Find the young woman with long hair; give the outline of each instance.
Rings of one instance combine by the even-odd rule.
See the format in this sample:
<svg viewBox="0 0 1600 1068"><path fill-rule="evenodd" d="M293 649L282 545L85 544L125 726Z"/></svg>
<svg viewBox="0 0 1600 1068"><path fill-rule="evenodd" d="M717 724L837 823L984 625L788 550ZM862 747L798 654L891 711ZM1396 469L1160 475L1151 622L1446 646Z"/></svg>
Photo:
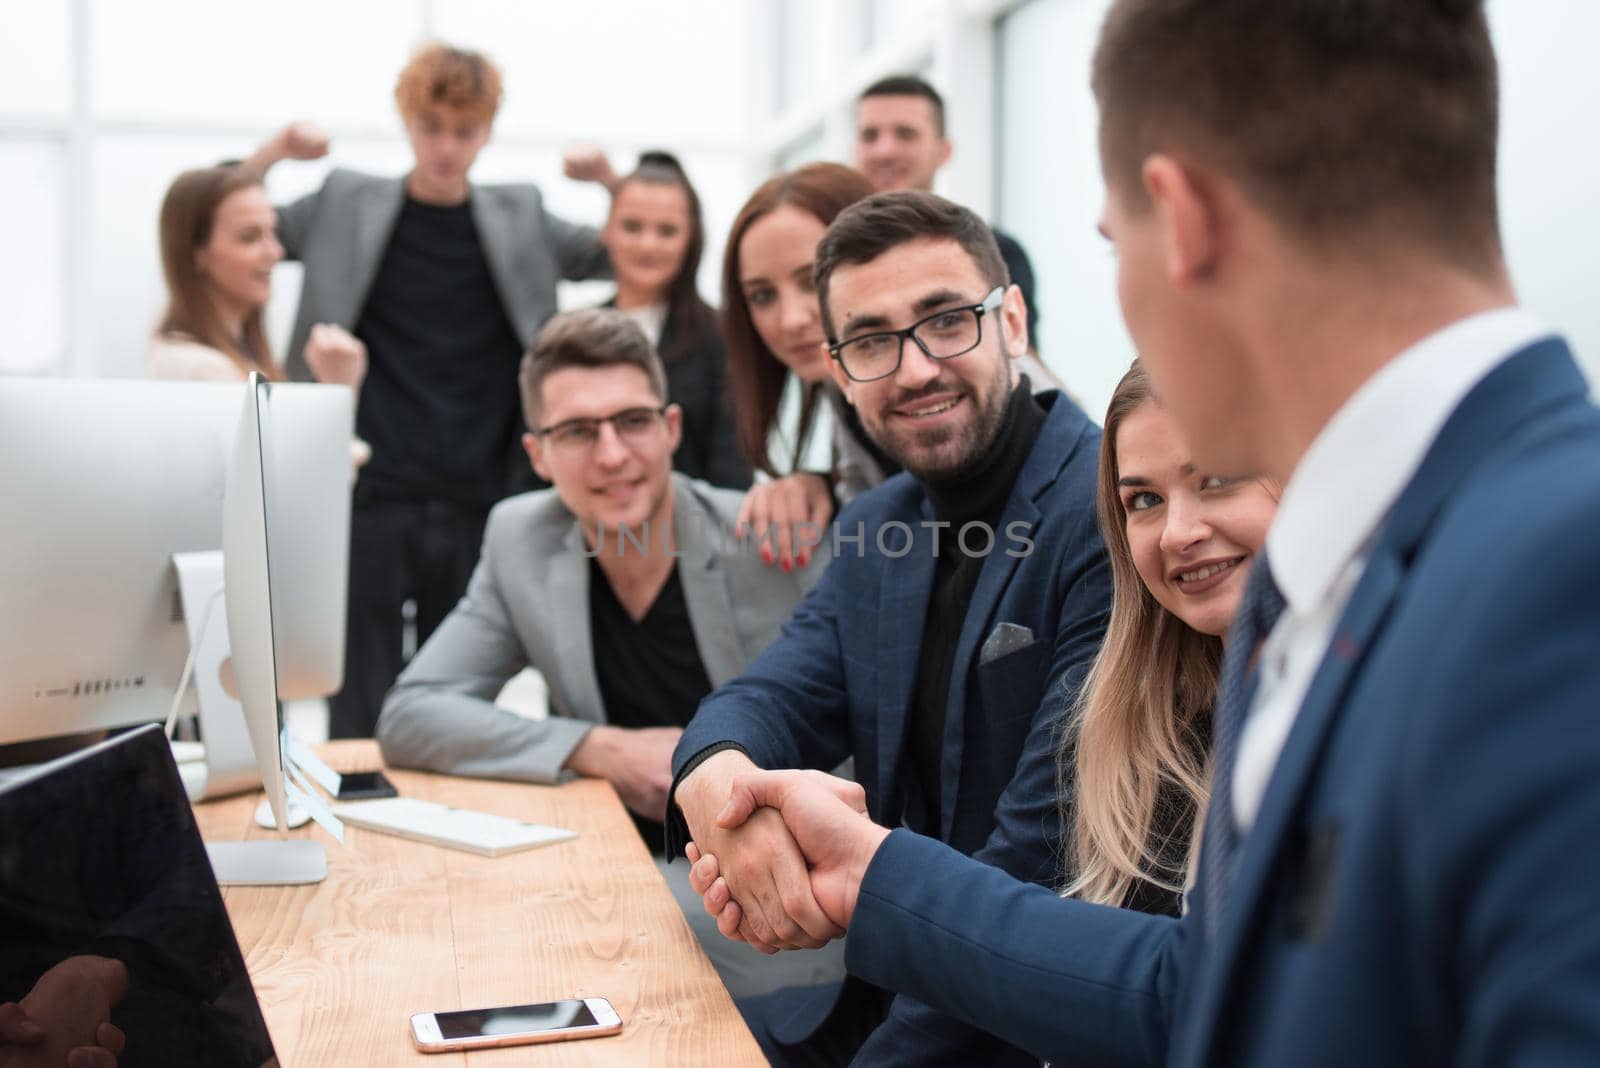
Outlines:
<svg viewBox="0 0 1600 1068"><path fill-rule="evenodd" d="M674 458L674 469L720 486L740 488L750 486L751 469L739 450L726 385L725 350L715 311L699 296L696 281L705 243L700 201L679 161L668 152L643 152L635 169L612 184L612 207L601 235L614 267L618 290L610 303L636 320L660 353L667 372L668 400L682 408L682 439Z"/></svg>
<svg viewBox="0 0 1600 1068"><path fill-rule="evenodd" d="M836 491L843 500L898 468L869 441L829 380L820 308L810 279L815 249L828 226L843 209L873 193L872 184L858 172L837 163L813 163L769 178L754 191L735 218L725 248L722 277L724 334L728 349L728 372L741 449L752 467L772 477L751 490L740 518L758 536L774 532L767 550L773 562L806 562L810 554L793 540L797 524L810 523L819 528L831 519ZM832 471L808 470L803 466L824 405L835 413ZM798 418L790 426L779 426L786 389L798 395Z"/></svg>
<svg viewBox="0 0 1600 1068"><path fill-rule="evenodd" d="M1190 866L1198 827L1209 797L1208 755L1211 711L1216 699L1223 639L1277 507L1278 488L1258 480L1224 478L1194 469L1172 421L1155 397L1148 377L1137 360L1115 389L1103 427L1096 507L1113 570L1113 605L1105 642L1067 722L1060 760L1060 794L1067 845L1065 895L1105 904L1177 914Z"/></svg>
<svg viewBox="0 0 1600 1068"><path fill-rule="evenodd" d="M240 165L221 165L184 172L170 185L160 210L159 239L168 303L147 349L146 370L150 377L228 381L244 379L252 370L270 379L283 379L282 367L274 358L263 326L263 309L271 293L271 272L285 254L276 236L276 215L257 171ZM359 388L366 369L366 352L361 342L337 326L319 324L308 343L306 357L318 380Z"/></svg>

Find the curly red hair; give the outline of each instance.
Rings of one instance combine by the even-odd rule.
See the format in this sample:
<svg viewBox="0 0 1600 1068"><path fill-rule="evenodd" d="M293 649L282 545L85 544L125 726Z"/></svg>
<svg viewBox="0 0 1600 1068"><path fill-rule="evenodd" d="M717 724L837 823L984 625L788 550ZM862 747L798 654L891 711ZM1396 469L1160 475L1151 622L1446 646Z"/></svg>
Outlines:
<svg viewBox="0 0 1600 1068"><path fill-rule="evenodd" d="M491 122L498 111L503 95L502 77L498 68L483 53L457 48L438 41L421 46L400 73L395 89L395 100L402 116L410 118L430 106L443 107L463 113L478 121Z"/></svg>

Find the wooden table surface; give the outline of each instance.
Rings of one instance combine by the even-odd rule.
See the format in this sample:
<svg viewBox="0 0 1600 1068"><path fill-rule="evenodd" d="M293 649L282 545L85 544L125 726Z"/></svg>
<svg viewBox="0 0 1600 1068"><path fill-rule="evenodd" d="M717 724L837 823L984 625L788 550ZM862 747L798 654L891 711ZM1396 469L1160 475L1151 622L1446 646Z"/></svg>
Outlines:
<svg viewBox="0 0 1600 1068"><path fill-rule="evenodd" d="M578 839L492 859L348 826L342 848L311 823L290 836L318 838L327 845L329 875L318 885L280 888L232 887L223 894L283 1068L415 1065L508 1068L518 1065L761 1065L764 1060L608 783L592 779L548 788L388 770L400 794L576 830ZM625 1022L618 1036L471 1052L423 1055L411 1043L408 1020L412 1013L489 1007L598 995L609 999ZM268 837L252 823L260 792L195 806L206 840ZM336 770L363 770L380 765L374 742L335 742L319 751Z"/></svg>

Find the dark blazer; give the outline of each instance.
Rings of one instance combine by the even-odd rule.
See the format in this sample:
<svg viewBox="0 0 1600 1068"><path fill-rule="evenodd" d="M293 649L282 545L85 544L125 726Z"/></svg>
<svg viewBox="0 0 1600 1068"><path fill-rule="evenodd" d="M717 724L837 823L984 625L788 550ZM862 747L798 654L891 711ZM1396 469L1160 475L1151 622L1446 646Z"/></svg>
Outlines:
<svg viewBox="0 0 1600 1068"><path fill-rule="evenodd" d="M1049 884L1058 874L1055 787L1055 700L1043 699L1053 687L1078 685L1099 647L1109 608L1111 575L1092 507L1100 432L1064 394L1044 394L1047 419L1009 497L965 619L947 621L960 629L945 728L940 824L927 830L959 851L1020 879ZM760 767L830 769L851 756L874 820L895 825L921 808L906 803L911 771L905 742L925 617L934 577L932 509L920 484L903 473L858 497L835 522L834 561L775 642L744 673L705 698L673 755L676 776L694 756L719 743L736 742ZM897 998L862 1050L857 1063L1035 1064L1035 1059L907 998ZM833 1013L882 1015L880 995L847 982L841 993L801 1004L776 1036L785 1042L805 1039ZM668 856L680 856L687 834L680 812L669 804ZM1024 524L1031 551L1007 537L1013 523ZM1032 641L989 641L1018 631L1026 627Z"/></svg>
<svg viewBox="0 0 1600 1068"><path fill-rule="evenodd" d="M1215 944L1207 944L1204 892L1193 894L1189 917L1175 921L1059 900L926 840L895 830L869 869L847 943L850 970L986 1026L1059 1063L1263 1066L1550 1066L1600 1063L1600 553L1600 417L1565 344L1552 340L1530 346L1488 375L1456 409L1376 536L1367 564L1293 726L1244 849L1228 912Z"/></svg>
<svg viewBox="0 0 1600 1068"><path fill-rule="evenodd" d="M678 349L683 327L669 310L657 347L665 365L668 400L682 408L682 438L673 459L674 469L687 476L724 488L746 489L752 484L752 473L739 448L726 379L726 349L715 314L710 315L704 335Z"/></svg>
<svg viewBox="0 0 1600 1068"><path fill-rule="evenodd" d="M304 281L285 366L292 378L311 378L302 353L312 324L334 322L353 330L366 301L405 198L405 180L335 168L316 191L278 209L277 233L288 259L304 263ZM483 252L501 302L520 342L526 346L555 310L557 281L610 276L609 258L594 228L572 224L546 211L539 190L530 184L474 185L469 202Z"/></svg>

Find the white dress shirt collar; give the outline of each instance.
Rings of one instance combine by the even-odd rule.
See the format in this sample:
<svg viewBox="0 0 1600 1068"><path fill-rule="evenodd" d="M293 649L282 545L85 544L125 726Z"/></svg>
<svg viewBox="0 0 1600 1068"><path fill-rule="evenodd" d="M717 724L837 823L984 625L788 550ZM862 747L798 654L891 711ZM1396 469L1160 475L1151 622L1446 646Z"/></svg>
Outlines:
<svg viewBox="0 0 1600 1068"><path fill-rule="evenodd" d="M1292 613L1306 613L1325 598L1346 566L1362 551L1419 466L1449 416L1477 383L1509 356L1550 333L1536 318L1516 307L1473 314L1427 336L1386 364L1354 393L1317 436L1292 475L1266 540L1272 573Z"/></svg>

